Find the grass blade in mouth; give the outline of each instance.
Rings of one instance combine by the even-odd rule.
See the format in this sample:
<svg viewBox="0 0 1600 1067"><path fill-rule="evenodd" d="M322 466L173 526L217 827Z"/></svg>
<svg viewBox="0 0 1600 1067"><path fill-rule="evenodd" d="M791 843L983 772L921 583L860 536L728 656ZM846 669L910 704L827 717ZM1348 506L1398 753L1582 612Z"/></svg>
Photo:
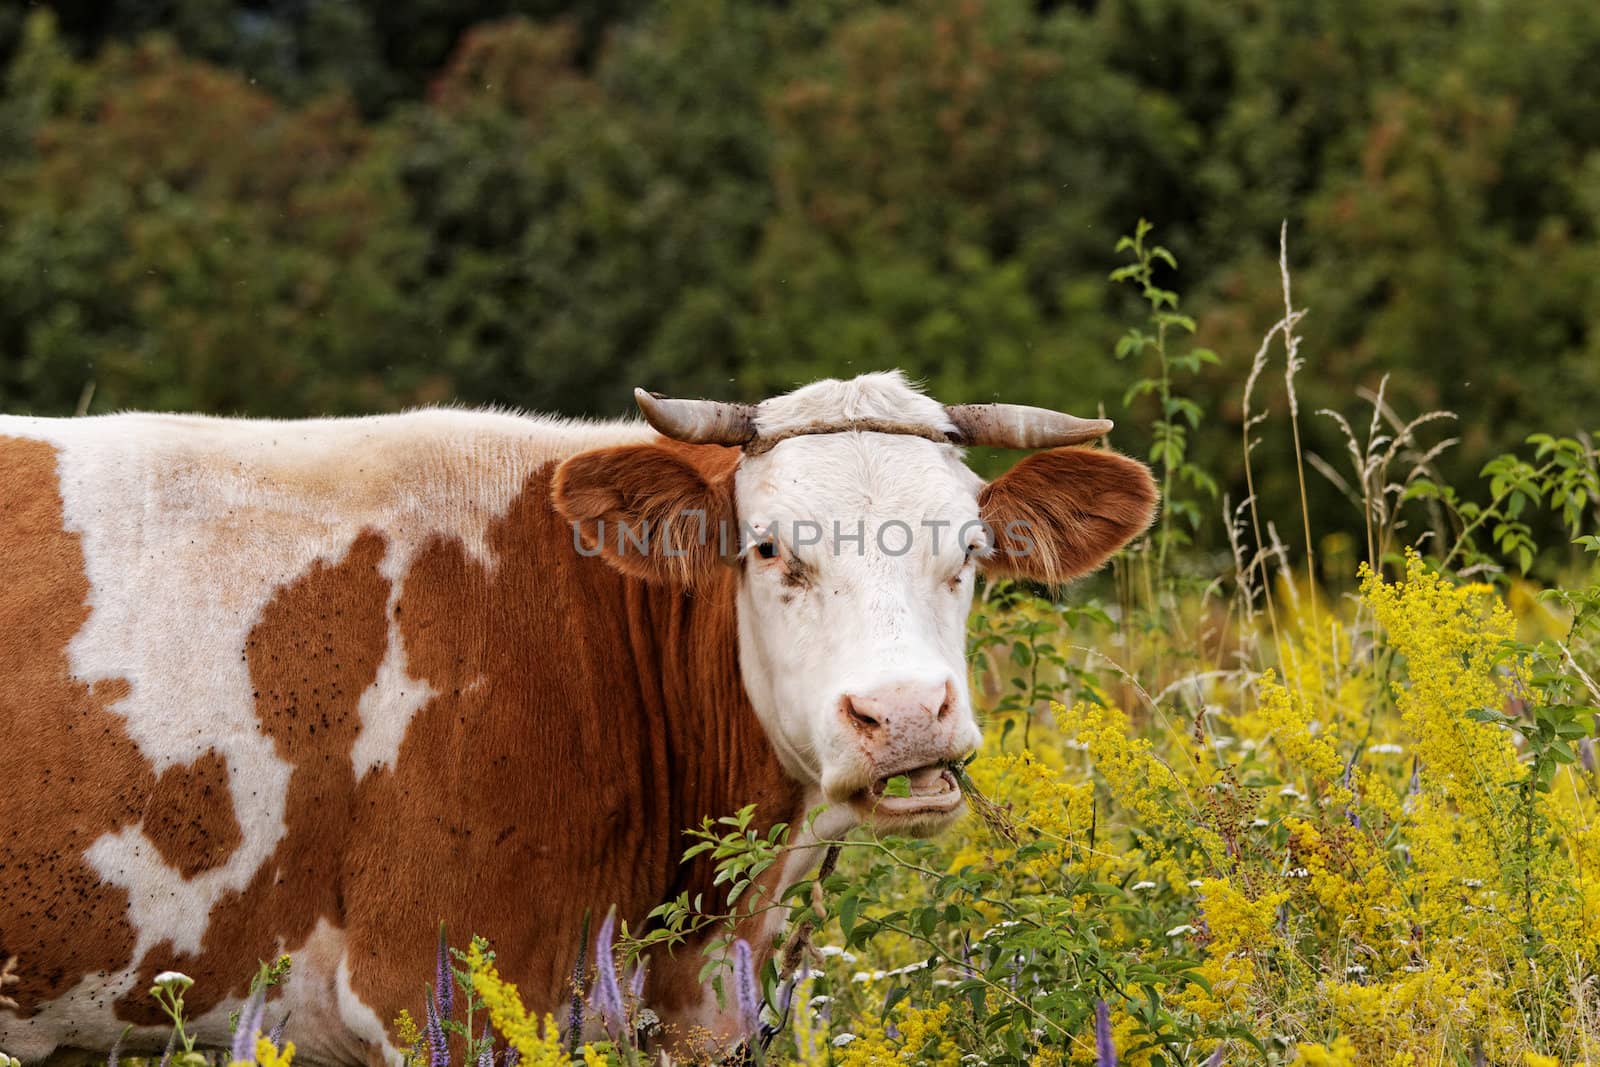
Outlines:
<svg viewBox="0 0 1600 1067"><path fill-rule="evenodd" d="M982 793L966 772L966 764L971 760L959 763L950 763L945 766L954 777L972 811L996 834L1014 845L1020 844L1020 832L1001 806L993 802Z"/></svg>

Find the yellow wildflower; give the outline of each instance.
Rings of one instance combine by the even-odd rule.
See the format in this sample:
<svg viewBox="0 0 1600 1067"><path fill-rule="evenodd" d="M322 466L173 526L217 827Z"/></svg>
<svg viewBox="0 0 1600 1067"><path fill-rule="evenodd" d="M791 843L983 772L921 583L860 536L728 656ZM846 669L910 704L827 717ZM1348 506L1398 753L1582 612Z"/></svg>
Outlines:
<svg viewBox="0 0 1600 1067"><path fill-rule="evenodd" d="M1330 1045L1301 1043L1296 1046L1297 1059L1293 1062L1310 1067L1363 1067L1362 1061L1358 1059L1356 1050L1349 1040L1341 1035Z"/></svg>
<svg viewBox="0 0 1600 1067"><path fill-rule="evenodd" d="M261 1067L291 1067L295 1049L293 1042L286 1042L281 1053L273 1043L266 1038L258 1038L255 1049L256 1063Z"/></svg>
<svg viewBox="0 0 1600 1067"><path fill-rule="evenodd" d="M421 1041L422 1037L421 1033L409 1011L401 1008L392 1025L402 1049L414 1049Z"/></svg>
<svg viewBox="0 0 1600 1067"><path fill-rule="evenodd" d="M1513 616L1486 585L1456 586L1443 577L1429 572L1418 554L1408 552L1405 579L1390 585L1365 569L1361 593L1387 632L1389 643L1406 657L1407 684L1394 682L1395 696L1403 721L1421 759L1424 785L1439 789L1481 823L1499 823L1505 814L1494 805L1495 788L1527 773L1517 760L1506 730L1467 718L1466 711L1482 707L1499 708L1509 695L1505 678L1496 672L1502 646L1516 633Z"/></svg>
<svg viewBox="0 0 1600 1067"><path fill-rule="evenodd" d="M868 1027L840 1050L836 1059L837 1067L876 1067L883 1064L916 1064L931 1067L959 1067L961 1052L947 1027L952 1005L945 1003L930 1009L897 1006L894 1016L899 1035L898 1039L888 1037L885 1028L874 1024Z"/></svg>
<svg viewBox="0 0 1600 1067"><path fill-rule="evenodd" d="M469 946L467 962L473 989L484 1002L494 1027L519 1054L521 1067L570 1067L571 1060L561 1039L560 1031L553 1016L547 1014L542 1021L527 1011L514 984L502 980L494 966L485 956L477 940ZM586 1043L581 1050L587 1064L606 1062L604 1054Z"/></svg>

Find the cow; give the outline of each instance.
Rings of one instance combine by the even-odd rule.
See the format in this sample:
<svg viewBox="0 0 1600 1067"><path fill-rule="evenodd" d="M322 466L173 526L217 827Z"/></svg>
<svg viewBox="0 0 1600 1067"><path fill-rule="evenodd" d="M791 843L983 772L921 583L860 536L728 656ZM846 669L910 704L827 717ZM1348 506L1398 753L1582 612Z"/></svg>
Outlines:
<svg viewBox="0 0 1600 1067"><path fill-rule="evenodd" d="M147 993L156 974L175 969L196 980L185 999L201 1042L224 1045L257 960L290 953L294 969L273 998L304 1058L325 1064L395 1062L395 1015L420 1003L439 926L490 938L504 973L542 1013L565 1001L588 921L611 909L638 930L653 908L685 891L716 900L707 862L680 863L684 828L754 803L759 825L811 823L811 842L865 822L886 833L933 835L959 815L963 799L951 769L980 746L963 653L977 573L1057 583L1094 569L1150 522L1158 494L1144 464L1088 444L1111 423L1005 404L943 406L892 371L814 383L752 406L637 394L646 421L587 422L450 408L362 418L276 421L133 413L71 419L0 417L0 962L7 966L0 1048L27 1061L58 1053L160 1042L165 1019ZM694 944L652 959L644 998L672 1032L735 1039L738 1024L701 981ZM962 459L969 444L1035 450L987 485ZM802 836L767 880L772 894L804 875L818 853ZM771 908L738 926L764 959L781 928Z"/></svg>

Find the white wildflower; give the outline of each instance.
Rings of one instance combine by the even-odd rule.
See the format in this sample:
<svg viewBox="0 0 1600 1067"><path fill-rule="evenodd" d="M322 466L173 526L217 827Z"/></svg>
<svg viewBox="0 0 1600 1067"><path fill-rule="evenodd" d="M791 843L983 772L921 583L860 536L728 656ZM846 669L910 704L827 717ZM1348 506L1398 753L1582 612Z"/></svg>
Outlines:
<svg viewBox="0 0 1600 1067"><path fill-rule="evenodd" d="M888 978L901 976L928 968L928 962L924 960L889 970L865 971L856 972L852 977L852 983L863 983L882 980Z"/></svg>

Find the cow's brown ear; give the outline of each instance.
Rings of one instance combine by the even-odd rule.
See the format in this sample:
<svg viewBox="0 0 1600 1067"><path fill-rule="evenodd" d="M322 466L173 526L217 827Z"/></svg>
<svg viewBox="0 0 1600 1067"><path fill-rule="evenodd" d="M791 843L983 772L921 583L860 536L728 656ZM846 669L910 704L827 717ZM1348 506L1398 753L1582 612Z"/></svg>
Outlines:
<svg viewBox="0 0 1600 1067"><path fill-rule="evenodd" d="M646 580L690 585L714 573L722 554L719 546L734 528L732 476L738 453L736 449L668 443L607 448L581 453L562 462L553 480L553 497L556 508L570 524L575 546L585 555L600 556L622 572Z"/></svg>
<svg viewBox="0 0 1600 1067"><path fill-rule="evenodd" d="M993 555L984 564L985 573L998 577L1018 577L1046 583L1062 582L1097 568L1116 550L1148 527L1155 513L1159 493L1146 465L1114 452L1082 448L1062 448L1030 455L980 492L981 516L996 540Z"/></svg>

